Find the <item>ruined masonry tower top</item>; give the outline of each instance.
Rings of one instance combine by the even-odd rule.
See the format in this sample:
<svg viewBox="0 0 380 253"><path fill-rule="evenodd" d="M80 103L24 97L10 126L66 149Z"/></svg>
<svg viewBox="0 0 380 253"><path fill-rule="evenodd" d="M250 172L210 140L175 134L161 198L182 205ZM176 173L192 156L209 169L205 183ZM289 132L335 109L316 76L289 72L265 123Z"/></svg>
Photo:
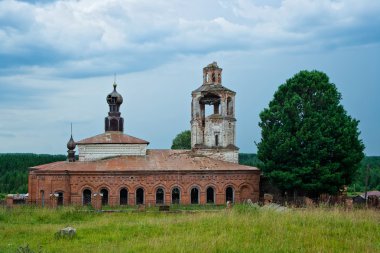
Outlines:
<svg viewBox="0 0 380 253"><path fill-rule="evenodd" d="M215 61L203 68L203 84L197 89L192 92L191 132L191 146L194 151L218 159L237 163L238 159L238 149L235 144L236 139L235 134L235 125L236 121L235 116L235 92L222 86L222 68L219 67Z"/></svg>
<svg viewBox="0 0 380 253"><path fill-rule="evenodd" d="M218 67L217 63L215 62L214 62L210 64L203 68L203 84L221 84L221 77L222 69Z"/></svg>

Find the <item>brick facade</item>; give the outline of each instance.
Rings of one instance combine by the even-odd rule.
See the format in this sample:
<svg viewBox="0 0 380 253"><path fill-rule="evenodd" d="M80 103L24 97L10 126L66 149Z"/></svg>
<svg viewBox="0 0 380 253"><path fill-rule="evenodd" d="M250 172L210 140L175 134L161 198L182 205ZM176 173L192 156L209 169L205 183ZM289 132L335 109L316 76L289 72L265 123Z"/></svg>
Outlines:
<svg viewBox="0 0 380 253"><path fill-rule="evenodd" d="M199 204L206 204L206 192L208 187L214 188L214 203L220 205L226 203L226 191L227 187L231 187L233 191L233 202L241 202L248 198L254 201L258 201L259 197L259 191L258 187L260 178L259 171L254 171L254 173L249 173L242 171L233 173L216 171L214 172L181 172L177 173L159 172L153 173L149 171L143 172L137 171L133 173L109 173L105 172L101 173L92 172L80 173L39 173L36 171L31 171L29 175L29 198L31 203L42 205L42 201L47 205L53 205L57 199L51 197L52 194L60 192L63 193L63 204L66 205L70 204L83 205L83 191L87 189L91 190L92 198L103 189L107 189L108 193L108 204L112 206L120 205L120 190L124 189L128 189L128 205L136 205L136 190L141 187L144 191L144 199L143 204L148 205L156 205L156 192L158 188L162 188L164 192L164 204L172 204L172 190L177 186L180 191L180 204L191 204L190 193L192 188L196 187L199 191ZM44 192L44 200L42 198L42 192Z"/></svg>

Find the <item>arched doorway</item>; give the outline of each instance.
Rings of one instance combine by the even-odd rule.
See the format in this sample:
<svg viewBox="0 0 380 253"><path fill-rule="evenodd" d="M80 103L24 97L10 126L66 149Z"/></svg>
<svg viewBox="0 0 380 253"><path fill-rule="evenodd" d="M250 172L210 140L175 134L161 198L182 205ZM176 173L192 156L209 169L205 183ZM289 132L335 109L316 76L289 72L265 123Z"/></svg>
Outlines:
<svg viewBox="0 0 380 253"><path fill-rule="evenodd" d="M101 199L102 205L108 205L109 199L109 197L108 190L104 188L100 190L101 195L102 195Z"/></svg>
<svg viewBox="0 0 380 253"><path fill-rule="evenodd" d="M144 204L144 189L142 188L138 188L136 191L136 205L143 204Z"/></svg>
<svg viewBox="0 0 380 253"><path fill-rule="evenodd" d="M227 187L226 190L225 197L226 197L225 201L227 202L229 201L233 203L234 201L234 197L233 188L231 187Z"/></svg>
<svg viewBox="0 0 380 253"><path fill-rule="evenodd" d="M83 205L91 205L91 194L92 194L91 190L87 189L86 188L83 192L82 199L83 201Z"/></svg>
<svg viewBox="0 0 380 253"><path fill-rule="evenodd" d="M211 204L215 203L214 202L214 189L212 187L208 187L206 191L206 203Z"/></svg>
<svg viewBox="0 0 380 253"><path fill-rule="evenodd" d="M191 204L199 204L199 191L198 189L194 187L194 188L191 189Z"/></svg>
<svg viewBox="0 0 380 253"><path fill-rule="evenodd" d="M175 187L177 188L173 188L172 191L172 204L180 204L180 192L179 188Z"/></svg>
<svg viewBox="0 0 380 253"><path fill-rule="evenodd" d="M162 188L158 188L156 191L156 204L164 204L164 190Z"/></svg>
<svg viewBox="0 0 380 253"><path fill-rule="evenodd" d="M57 195L58 193L57 202L57 206L63 206L63 199L64 201L63 197L63 195L64 197L63 192L56 192Z"/></svg>
<svg viewBox="0 0 380 253"><path fill-rule="evenodd" d="M124 188L120 190L120 205L128 205L128 190Z"/></svg>

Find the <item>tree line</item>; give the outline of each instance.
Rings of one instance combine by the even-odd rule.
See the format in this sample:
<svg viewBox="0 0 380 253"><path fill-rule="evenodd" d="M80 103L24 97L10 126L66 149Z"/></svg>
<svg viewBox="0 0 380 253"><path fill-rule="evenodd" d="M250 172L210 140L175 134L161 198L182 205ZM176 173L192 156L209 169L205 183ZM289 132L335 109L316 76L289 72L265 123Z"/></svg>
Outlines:
<svg viewBox="0 0 380 253"><path fill-rule="evenodd" d="M31 153L7 153L5 154L0 154L0 193L28 193L28 187L27 185L28 181L28 168L34 166L53 162L66 160L66 155L33 154Z"/></svg>

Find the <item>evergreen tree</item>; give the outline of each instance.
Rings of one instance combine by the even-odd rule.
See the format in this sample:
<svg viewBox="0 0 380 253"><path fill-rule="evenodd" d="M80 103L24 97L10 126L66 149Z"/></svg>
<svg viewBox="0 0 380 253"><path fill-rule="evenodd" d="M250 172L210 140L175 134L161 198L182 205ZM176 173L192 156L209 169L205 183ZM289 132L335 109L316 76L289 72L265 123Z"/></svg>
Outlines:
<svg viewBox="0 0 380 253"><path fill-rule="evenodd" d="M349 116L340 103L341 95L334 84L330 83L327 74L317 71L301 71L284 84L275 92L273 100L269 104L269 108L264 109L260 114L261 121L259 125L262 131L261 141L257 144L258 150L258 157L263 163L263 172L269 179L283 191L295 191L299 194L314 197L321 193L335 193L344 185L350 184L357 169L364 156L363 151L365 146L359 138L358 121Z"/></svg>

